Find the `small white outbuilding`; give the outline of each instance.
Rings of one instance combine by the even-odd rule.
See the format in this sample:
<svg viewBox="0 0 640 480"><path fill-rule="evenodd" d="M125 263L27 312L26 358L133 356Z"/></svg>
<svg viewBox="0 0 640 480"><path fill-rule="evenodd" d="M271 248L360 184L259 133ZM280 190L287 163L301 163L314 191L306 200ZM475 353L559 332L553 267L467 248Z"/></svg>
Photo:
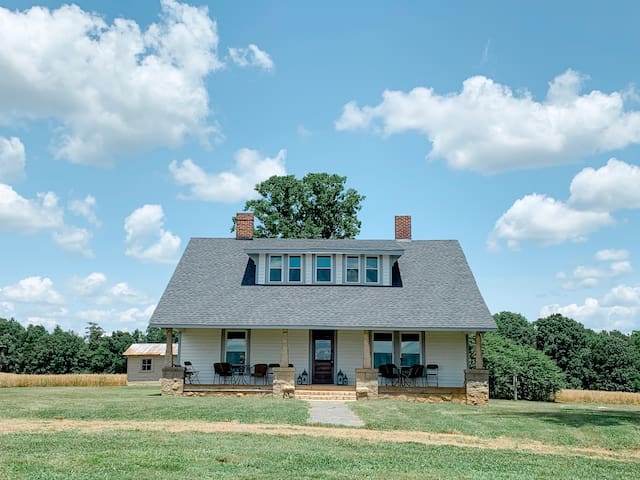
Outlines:
<svg viewBox="0 0 640 480"><path fill-rule="evenodd" d="M123 354L127 359L127 385L147 383L156 384L161 377L164 362L166 346L164 343L141 343L137 344L132 344ZM173 363L177 362L178 344L173 344Z"/></svg>

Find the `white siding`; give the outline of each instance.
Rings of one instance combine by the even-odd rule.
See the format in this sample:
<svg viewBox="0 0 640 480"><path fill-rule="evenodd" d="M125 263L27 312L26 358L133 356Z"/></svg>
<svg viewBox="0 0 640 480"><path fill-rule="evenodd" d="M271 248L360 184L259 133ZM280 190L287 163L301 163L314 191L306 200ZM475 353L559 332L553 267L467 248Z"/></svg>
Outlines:
<svg viewBox="0 0 640 480"><path fill-rule="evenodd" d="M199 372L200 383L213 384L213 363L220 361L221 355L221 329L182 329L180 348L180 362L191 361L195 370Z"/></svg>
<svg viewBox="0 0 640 480"><path fill-rule="evenodd" d="M305 267L304 273L305 277L304 282L306 284L312 284L313 282L313 255L309 254L305 254L307 255L304 255Z"/></svg>
<svg viewBox="0 0 640 480"><path fill-rule="evenodd" d="M452 387L464 387L464 371L467 367L467 354L466 337L464 332L426 332L426 359L425 364L436 364L439 366L438 373L438 378L439 386Z"/></svg>
<svg viewBox="0 0 640 480"><path fill-rule="evenodd" d="M262 330L251 330L250 335L250 361L252 365L258 363L265 363L267 364L280 362L281 330L270 329L270 330L260 329Z"/></svg>
<svg viewBox="0 0 640 480"><path fill-rule="evenodd" d="M309 379L311 376L311 371L309 367L309 330L292 330L290 329L288 333L289 343L289 362L293 364L295 368L295 379L305 369L309 375ZM281 344L278 341L278 346Z"/></svg>
<svg viewBox="0 0 640 480"><path fill-rule="evenodd" d="M391 285L391 277L390 272L391 274L390 255L383 255L381 264L382 274L382 284L386 286Z"/></svg>
<svg viewBox="0 0 640 480"><path fill-rule="evenodd" d="M360 329L356 331L337 331L337 351L335 367L335 374L337 379L337 372L340 370L347 375L350 386L355 384L355 368L362 368L363 354L363 333Z"/></svg>
<svg viewBox="0 0 640 480"><path fill-rule="evenodd" d="M266 254L259 254L258 266L257 271L257 279L256 283L259 284L265 284L266 282Z"/></svg>
<svg viewBox="0 0 640 480"><path fill-rule="evenodd" d="M335 255L335 283L338 284L342 284L343 282L343 255Z"/></svg>

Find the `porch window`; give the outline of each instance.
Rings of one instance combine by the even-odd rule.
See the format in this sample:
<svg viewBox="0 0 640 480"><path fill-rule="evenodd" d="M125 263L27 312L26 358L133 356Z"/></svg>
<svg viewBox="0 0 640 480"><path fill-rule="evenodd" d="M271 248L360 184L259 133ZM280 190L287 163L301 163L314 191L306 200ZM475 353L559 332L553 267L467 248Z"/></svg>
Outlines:
<svg viewBox="0 0 640 480"><path fill-rule="evenodd" d="M415 364L420 364L420 333L401 333L400 349L401 355L401 366L412 366Z"/></svg>
<svg viewBox="0 0 640 480"><path fill-rule="evenodd" d="M360 281L359 274L359 263L360 259L356 256L348 256L346 260L346 282L351 283L357 283Z"/></svg>
<svg viewBox="0 0 640 480"><path fill-rule="evenodd" d="M378 257L366 257L366 283L378 283Z"/></svg>
<svg viewBox="0 0 640 480"><path fill-rule="evenodd" d="M151 371L152 369L152 359L148 359L146 358L141 360L141 370L144 371Z"/></svg>
<svg viewBox="0 0 640 480"><path fill-rule="evenodd" d="M226 354L226 362L227 362L233 365L244 365L247 359L246 355L247 349L247 331L228 331L226 334L226 346L225 350Z"/></svg>
<svg viewBox="0 0 640 480"><path fill-rule="evenodd" d="M332 278L331 272L332 268L332 260L331 256L316 256L316 282L331 282Z"/></svg>
<svg viewBox="0 0 640 480"><path fill-rule="evenodd" d="M288 278L289 282L301 282L301 256L289 256L289 261Z"/></svg>
<svg viewBox="0 0 640 480"><path fill-rule="evenodd" d="M269 282L282 282L282 256L269 256Z"/></svg>
<svg viewBox="0 0 640 480"><path fill-rule="evenodd" d="M379 366L384 364L393 363L393 334L390 332L374 332L373 337L373 363L374 368L378 368Z"/></svg>

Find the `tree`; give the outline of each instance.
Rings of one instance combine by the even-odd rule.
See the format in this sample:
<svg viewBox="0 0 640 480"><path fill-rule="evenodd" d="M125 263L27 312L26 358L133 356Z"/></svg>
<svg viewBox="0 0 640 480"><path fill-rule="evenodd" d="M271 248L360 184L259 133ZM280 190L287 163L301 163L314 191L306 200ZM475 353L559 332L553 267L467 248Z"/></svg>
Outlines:
<svg viewBox="0 0 640 480"><path fill-rule="evenodd" d="M254 188L263 198L246 201L244 210L253 212L258 223L253 234L257 237L268 238L353 238L360 232L361 223L357 218L357 214L365 197L360 195L353 189L344 190L346 177L324 173L309 173L299 180L292 176L274 176L259 184ZM235 220L231 231L235 230Z"/></svg>
<svg viewBox="0 0 640 480"><path fill-rule="evenodd" d="M590 338L591 357L594 377L588 388L595 390L620 391L637 391L640 387L640 359L636 356L629 337L617 331L608 332L603 331Z"/></svg>
<svg viewBox="0 0 640 480"><path fill-rule="evenodd" d="M0 346L4 347L4 353L0 352L3 357L0 361L0 371L5 371L13 373L18 373L20 369L21 341L25 333L24 327L17 321L12 318L8 320L0 318Z"/></svg>
<svg viewBox="0 0 640 480"><path fill-rule="evenodd" d="M492 315L498 327L497 333L506 338L508 338L521 345L535 348L536 344L536 334L532 324L521 314L505 311Z"/></svg>
<svg viewBox="0 0 640 480"><path fill-rule="evenodd" d="M555 363L548 357L534 348L520 345L515 342L496 333L487 333L484 337L484 356L490 376L490 395L494 398L513 399L513 375L517 376L517 395L519 399L541 401L547 401L552 399L556 392L564 386L564 375Z"/></svg>

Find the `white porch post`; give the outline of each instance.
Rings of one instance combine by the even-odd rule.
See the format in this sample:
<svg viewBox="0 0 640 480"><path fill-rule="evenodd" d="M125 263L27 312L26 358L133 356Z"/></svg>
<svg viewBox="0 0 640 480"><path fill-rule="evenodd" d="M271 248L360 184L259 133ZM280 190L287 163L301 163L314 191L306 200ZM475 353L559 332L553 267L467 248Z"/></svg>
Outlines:
<svg viewBox="0 0 640 480"><path fill-rule="evenodd" d="M166 344L164 364L165 367L171 367L173 364L173 343L172 328L166 328Z"/></svg>
<svg viewBox="0 0 640 480"><path fill-rule="evenodd" d="M284 368L289 366L289 355L288 334L288 330L283 328L282 332L281 341L280 362L280 366Z"/></svg>
<svg viewBox="0 0 640 480"><path fill-rule="evenodd" d="M482 348L482 332L477 331L475 335L475 342L476 364L476 369L484 369L483 363Z"/></svg>
<svg viewBox="0 0 640 480"><path fill-rule="evenodd" d="M370 330L363 330L363 368L372 368L371 348L370 343Z"/></svg>

